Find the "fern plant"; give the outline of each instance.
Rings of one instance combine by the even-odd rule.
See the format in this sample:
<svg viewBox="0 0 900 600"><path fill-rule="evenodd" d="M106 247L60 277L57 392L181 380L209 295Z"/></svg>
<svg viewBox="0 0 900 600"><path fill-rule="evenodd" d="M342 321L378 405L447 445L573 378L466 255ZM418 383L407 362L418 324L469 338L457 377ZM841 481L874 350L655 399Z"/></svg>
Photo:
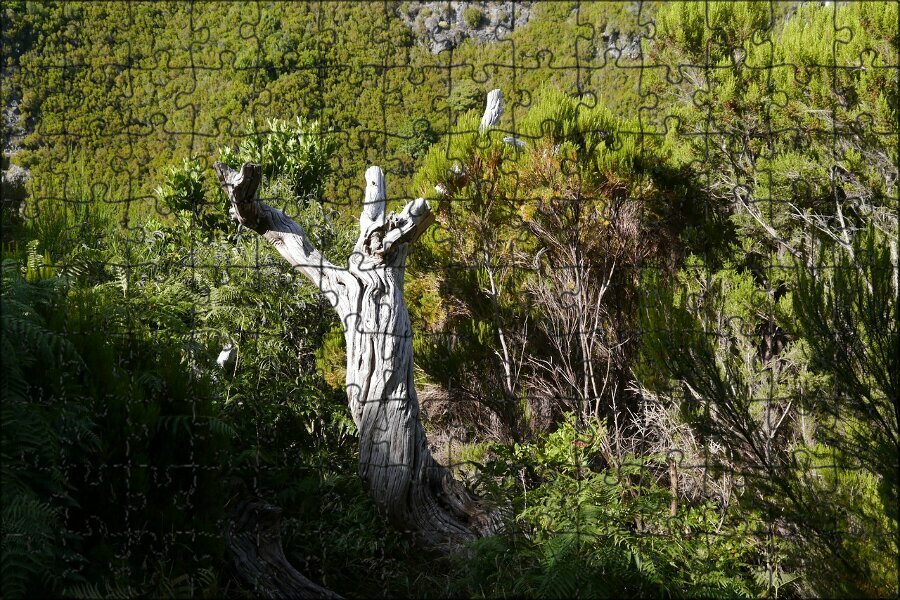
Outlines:
<svg viewBox="0 0 900 600"><path fill-rule="evenodd" d="M74 383L84 365L73 344L64 336L48 327L40 312L57 304L61 293L58 279L41 277L49 273L46 269L33 267L37 260L36 245L31 245L26 269L12 261L3 261L2 316L2 333L0 359L2 374L0 413L0 455L2 459L2 482L0 493L2 521L2 551L0 555L0 575L3 596L7 598L25 597L41 590L58 592L62 585L79 581L72 567L84 559L78 553L64 548L75 540L64 528L63 511L77 504L66 473L68 462L74 460L79 451L89 452L98 445L94 422L89 410L75 398L59 399ZM60 374L57 378L47 378L46 373ZM27 272L27 281L20 273Z"/></svg>
<svg viewBox="0 0 900 600"><path fill-rule="evenodd" d="M656 482L654 457L631 457L618 469L598 469L596 463L604 428L597 425L580 428L570 413L556 432L532 443L512 446L495 446L496 461L482 472L484 486L500 486L501 497L513 498L514 516L506 526L511 535L481 540L472 545L461 570L457 593L482 597L603 598L660 596L755 597L767 589L755 580L753 566L763 559L758 546L747 542L744 529L752 515L738 514L707 500L681 505L676 515L670 514L670 492Z"/></svg>

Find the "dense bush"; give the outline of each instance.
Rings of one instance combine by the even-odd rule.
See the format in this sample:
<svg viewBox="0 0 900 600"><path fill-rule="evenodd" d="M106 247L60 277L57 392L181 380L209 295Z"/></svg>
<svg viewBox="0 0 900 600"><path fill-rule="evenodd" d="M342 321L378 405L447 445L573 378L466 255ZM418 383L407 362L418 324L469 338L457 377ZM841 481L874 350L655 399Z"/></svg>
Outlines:
<svg viewBox="0 0 900 600"><path fill-rule="evenodd" d="M506 536L483 539L474 545L474 564L466 565L459 583L465 595L538 597L545 598L578 597L714 596L753 597L783 585L757 576L758 541L746 537L759 516L711 500L674 507L670 491L655 481L653 463L666 465L667 456L630 456L616 469L599 469L596 458L601 453L606 429L599 420L577 426L575 415L569 413L556 431L530 444L496 447L498 460L484 469L494 477L486 482L490 494L512 500L515 517Z"/></svg>
<svg viewBox="0 0 900 600"><path fill-rule="evenodd" d="M177 290L166 290L161 297L124 297L118 281L66 290L68 282L30 256L26 266L5 260L3 267L3 560L3 596L14 597L65 593L79 595L103 585L133 593L161 593L185 585L211 586L222 559L221 467L233 430L214 409L213 391L207 378L195 376L187 366L185 348L171 340L178 332L178 310L190 309L190 304L176 304ZM188 580L177 581L171 576L171 561L187 565ZM159 302L165 309L148 314L147 307ZM154 335L161 325L165 335Z"/></svg>
<svg viewBox="0 0 900 600"><path fill-rule="evenodd" d="M463 19L467 26L474 29L480 26L484 17L482 10L477 7L467 7L463 13Z"/></svg>

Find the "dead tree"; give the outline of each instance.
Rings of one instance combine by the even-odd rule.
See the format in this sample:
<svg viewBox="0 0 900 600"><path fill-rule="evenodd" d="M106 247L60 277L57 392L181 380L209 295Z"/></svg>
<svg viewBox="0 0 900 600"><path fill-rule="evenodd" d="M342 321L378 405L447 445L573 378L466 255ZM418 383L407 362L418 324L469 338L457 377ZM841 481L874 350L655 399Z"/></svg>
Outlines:
<svg viewBox="0 0 900 600"><path fill-rule="evenodd" d="M243 581L257 597L270 598L341 600L341 596L317 585L298 572L285 557L282 546L280 529L281 509L258 500L249 499L241 502L232 512L232 521L228 538L228 547L233 557L233 567Z"/></svg>
<svg viewBox="0 0 900 600"><path fill-rule="evenodd" d="M431 546L471 539L486 530L488 520L478 501L431 456L420 417L419 405L414 384L412 331L404 296L405 263L411 246L435 220L428 203L422 197L409 203L400 213L385 215L385 181L381 168L372 166L366 172L366 187L358 240L345 266L332 265L313 245L302 227L284 213L261 202L257 196L263 173L259 164L244 164L238 172L221 163L214 164L221 184L231 202L231 217L268 240L295 270L303 274L323 293L338 314L343 325L347 351L346 389L350 408L359 433L359 474L370 494L395 527L413 532L418 539Z"/></svg>

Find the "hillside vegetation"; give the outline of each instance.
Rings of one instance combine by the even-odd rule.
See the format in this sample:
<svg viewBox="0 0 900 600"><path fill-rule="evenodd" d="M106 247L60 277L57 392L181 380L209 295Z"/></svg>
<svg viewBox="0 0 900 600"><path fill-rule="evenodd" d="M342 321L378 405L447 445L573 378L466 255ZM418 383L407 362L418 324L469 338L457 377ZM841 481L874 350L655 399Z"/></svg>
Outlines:
<svg viewBox="0 0 900 600"><path fill-rule="evenodd" d="M521 19L479 2L445 15L434 2L28 2L3 3L4 192L2 206L2 597L252 597L256 592L236 575L227 546L231 515L241 499L258 498L282 508L281 532L286 558L309 579L346 597L892 597L898 594L898 294L898 8L896 3L626 2L530 3ZM390 209L418 196L429 200L437 221L411 252L405 278L422 415L433 453L503 517L500 532L448 551L422 547L388 524L356 475L358 433L346 403L343 327L323 296L232 220L212 169L213 162L262 164L262 197L294 218L332 261L348 255L357 237L366 168L376 163L387 172ZM486 93L500 88L506 110L494 128L479 129ZM487 24L516 22L512 32L477 33ZM434 40L433 29L449 19L455 36Z"/></svg>

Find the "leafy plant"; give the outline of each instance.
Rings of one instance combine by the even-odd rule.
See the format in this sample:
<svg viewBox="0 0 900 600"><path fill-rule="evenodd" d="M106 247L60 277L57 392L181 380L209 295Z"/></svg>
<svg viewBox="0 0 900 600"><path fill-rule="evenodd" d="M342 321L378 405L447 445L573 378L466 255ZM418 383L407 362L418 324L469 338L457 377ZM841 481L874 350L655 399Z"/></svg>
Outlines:
<svg viewBox="0 0 900 600"><path fill-rule="evenodd" d="M327 178L331 171L330 158L335 149L335 143L331 133L321 128L318 121L307 121L297 116L296 125L280 119L267 119L266 129L260 129L252 119L248 124L246 135L239 145L237 152L227 147L220 149L220 160L233 168L239 168L243 162L253 162L263 165L265 174L270 177L286 176L290 184L290 192L294 197L320 199Z"/></svg>
<svg viewBox="0 0 900 600"><path fill-rule="evenodd" d="M509 535L483 539L472 545L456 584L458 593L490 597L509 595L540 598L582 597L707 596L753 597L766 588L754 582L750 566L761 559L758 546L744 542L744 528L750 527L747 516L706 501L681 506L676 516L671 514L668 491L658 485L654 475L654 458L633 458L614 472L595 468L604 428L596 423L580 429L571 413L555 432L528 444L495 448L500 458L487 469L485 485L506 498L511 498L516 516L508 523Z"/></svg>

